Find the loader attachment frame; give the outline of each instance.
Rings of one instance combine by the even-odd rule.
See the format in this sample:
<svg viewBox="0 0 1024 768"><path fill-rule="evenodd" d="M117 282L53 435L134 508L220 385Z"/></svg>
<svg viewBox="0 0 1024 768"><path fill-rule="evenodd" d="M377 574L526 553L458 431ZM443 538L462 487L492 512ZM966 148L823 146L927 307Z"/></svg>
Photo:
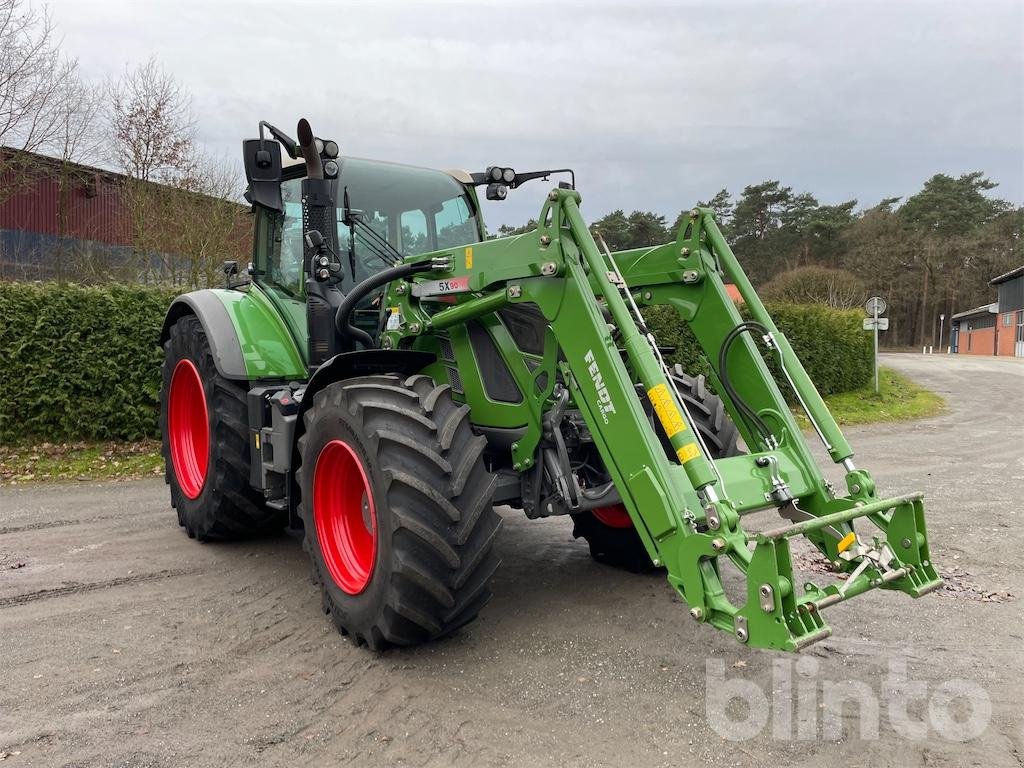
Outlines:
<svg viewBox="0 0 1024 768"><path fill-rule="evenodd" d="M436 378L449 380L472 410L473 423L502 428L520 427L508 451L515 470L526 474L538 466L546 415L565 394L583 418L613 483L653 562L666 568L668 580L686 602L692 616L752 646L794 651L831 634L821 609L875 588L898 590L917 598L942 584L931 562L920 493L881 499L868 472L853 465L853 452L783 334L776 327L707 209L694 209L671 244L613 253L601 248L584 223L577 191L560 187L550 192L533 232L414 257L434 264L434 272L391 282L386 295L387 318L379 343L386 349L418 349L438 354L440 360L427 371ZM642 308L666 304L690 327L709 361L712 378L750 453L713 461L695 430L642 316ZM523 403L498 403L478 382L477 371L445 364L448 348L467 344L465 327L471 320L485 325L523 396ZM802 406L832 460L845 470L846 494L841 496L825 478L757 345L775 357L797 402ZM548 322L542 351L528 366L495 313L517 304L533 304ZM796 584L789 540L802 534L847 578L833 585ZM742 515L776 508L787 524L757 533L744 530ZM725 289L726 280L736 285L751 317L745 321ZM729 599L726 588L737 577L746 581L741 598ZM875 530L870 536L854 529L854 521L867 519ZM729 563L738 575L723 576ZM652 408L660 428L647 415Z"/></svg>

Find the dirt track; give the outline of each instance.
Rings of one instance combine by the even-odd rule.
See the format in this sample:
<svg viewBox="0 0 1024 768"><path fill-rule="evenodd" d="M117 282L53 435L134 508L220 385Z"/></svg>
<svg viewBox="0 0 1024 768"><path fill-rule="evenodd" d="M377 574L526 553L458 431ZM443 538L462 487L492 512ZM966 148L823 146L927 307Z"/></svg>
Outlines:
<svg viewBox="0 0 1024 768"><path fill-rule="evenodd" d="M452 638L418 649L375 655L354 648L327 625L299 543L288 537L236 545L199 545L178 529L162 481L53 485L0 490L0 753L11 766L150 766L315 765L544 766L779 765L1024 766L1024 601L992 602L938 595L914 602L899 594L874 593L827 612L835 636L805 653L802 661L745 648L731 638L694 623L660 577L635 577L595 565L562 519L531 523L510 510L498 545L503 557L493 600L479 620ZM951 399L951 414L925 422L848 430L860 464L874 472L883 493L925 489L935 562L965 569L967 586L1024 595L1020 529L1024 486L1024 361L897 356L886 361ZM817 692L805 716L832 685L861 680L882 699L878 739L858 737L870 719L845 708L842 738L804 739L778 715L748 741L726 741L708 722L705 705L706 669L724 661L726 677L751 681L767 697L788 672ZM949 677L979 684L992 705L991 721L981 738L960 744L931 729L923 740L908 740L893 728L881 690L890 657L905 662L910 680L927 684L929 696ZM915 719L928 711L921 699L909 709ZM823 723L803 717L818 735Z"/></svg>

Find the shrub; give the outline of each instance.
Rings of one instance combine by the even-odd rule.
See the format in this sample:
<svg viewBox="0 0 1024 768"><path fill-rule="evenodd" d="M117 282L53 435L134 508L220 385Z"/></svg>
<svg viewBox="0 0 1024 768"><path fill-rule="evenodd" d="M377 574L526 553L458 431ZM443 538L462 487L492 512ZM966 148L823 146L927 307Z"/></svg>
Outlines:
<svg viewBox="0 0 1024 768"><path fill-rule="evenodd" d="M762 286L759 292L763 301L803 304L818 304L837 309L852 309L858 307L865 301L867 294L864 284L857 276L844 270L812 265L794 269L779 274Z"/></svg>
<svg viewBox="0 0 1024 768"><path fill-rule="evenodd" d="M163 316L175 292L164 288L116 286L84 287L71 285L0 283L0 441L31 439L53 441L67 439L136 439L157 436L157 403L162 355L157 343Z"/></svg>
<svg viewBox="0 0 1024 768"><path fill-rule="evenodd" d="M822 395L853 390L867 385L873 377L873 352L871 335L863 330L863 313L858 310L839 310L817 305L778 304L772 303L766 306L775 323L786 336L811 379ZM780 376L774 354L770 365L778 380Z"/></svg>
<svg viewBox="0 0 1024 768"><path fill-rule="evenodd" d="M72 285L0 283L0 442L28 440L113 439L131 440L157 436L157 408L162 354L156 342L164 315L176 292L170 289L138 286L81 287ZM867 384L872 375L871 337L862 331L859 312L832 310L821 306L769 305L769 311L789 340L822 394L851 390ZM692 334L669 308L658 307L648 310L649 323L662 345L677 347L670 360L692 373L706 372L706 364Z"/></svg>
<svg viewBox="0 0 1024 768"><path fill-rule="evenodd" d="M852 390L864 386L871 380L873 369L871 336L862 330L862 313L851 310L837 310L818 305L778 304L773 303L766 306L775 323L788 339L808 374L822 395ZM679 321L675 311L667 307L654 307L646 311L648 323L661 345L676 347L668 362L680 364L690 374L708 373L707 361L689 328ZM773 353L768 358L769 365L784 394L791 394Z"/></svg>

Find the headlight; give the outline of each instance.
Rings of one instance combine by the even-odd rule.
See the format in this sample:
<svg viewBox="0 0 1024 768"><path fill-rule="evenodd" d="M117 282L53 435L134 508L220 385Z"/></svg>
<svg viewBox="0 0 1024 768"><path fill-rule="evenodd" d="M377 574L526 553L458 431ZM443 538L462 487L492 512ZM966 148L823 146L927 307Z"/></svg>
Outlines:
<svg viewBox="0 0 1024 768"><path fill-rule="evenodd" d="M503 184L493 183L488 185L486 192L486 199L491 200L503 200L507 197L508 187Z"/></svg>

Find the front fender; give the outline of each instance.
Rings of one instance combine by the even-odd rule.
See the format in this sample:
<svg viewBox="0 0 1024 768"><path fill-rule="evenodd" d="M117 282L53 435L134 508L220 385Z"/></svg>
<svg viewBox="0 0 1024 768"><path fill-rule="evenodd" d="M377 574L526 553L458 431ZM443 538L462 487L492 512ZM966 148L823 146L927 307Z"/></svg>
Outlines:
<svg viewBox="0 0 1024 768"><path fill-rule="evenodd" d="M412 374L417 372L436 361L436 356L429 352L406 350L367 349L358 351L341 353L331 358L318 368L310 380L304 391L298 415L299 430L303 429L303 414L312 406L314 397L317 392L332 383L357 376L390 373Z"/></svg>

